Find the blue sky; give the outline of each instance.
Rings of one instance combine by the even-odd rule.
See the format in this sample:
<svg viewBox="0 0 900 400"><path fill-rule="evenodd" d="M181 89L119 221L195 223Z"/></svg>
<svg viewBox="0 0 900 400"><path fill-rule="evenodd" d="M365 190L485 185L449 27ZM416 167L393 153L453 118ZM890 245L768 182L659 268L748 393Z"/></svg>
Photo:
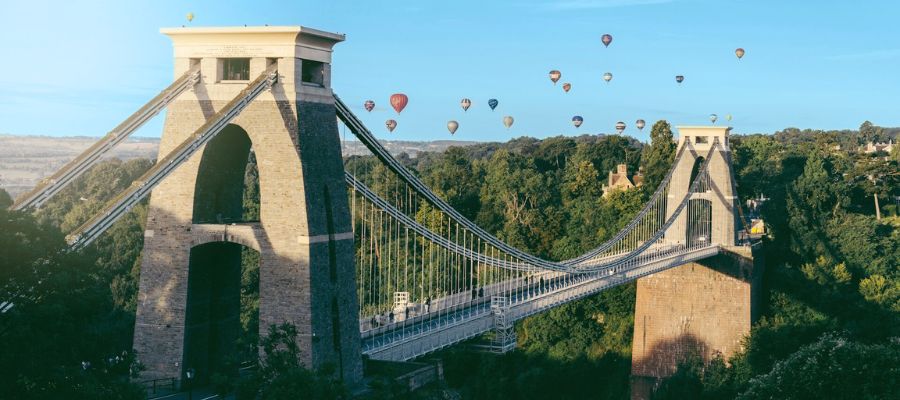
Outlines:
<svg viewBox="0 0 900 400"><path fill-rule="evenodd" d="M900 126L900 32L895 28L900 3L891 1L716 1L698 0L344 1L260 0L248 1L92 1L2 0L0 11L0 133L101 136L172 81L171 44L158 28L187 24L185 13L194 12L193 26L263 25L303 25L347 34L347 41L335 47L333 74L334 91L352 105L379 137L406 140L450 139L445 123L452 119L461 123L454 140L501 140L524 135L540 137L610 132L619 119L629 124L626 133L645 140L650 129L639 132L633 127L635 119L666 119L676 125L703 124L710 113L734 115L731 124L738 133L770 132L787 127L834 129L857 128L864 119L885 126ZM398 117L388 106L388 96L402 91L411 97L408 108ZM137 133L143 136L159 136L162 115ZM550 69L562 70L562 80L555 87L546 76ZM387 134L383 122L392 117L400 124L393 134ZM365 114L361 103L370 98L378 103L375 111ZM500 120L507 114L517 119L511 130L504 129ZM606 32L615 36L610 48L603 48L599 38ZM584 116L584 125L577 131L570 123L572 115ZM458 105L464 96L475 103L465 114ZM487 106L488 98L499 98L500 106L492 113ZM746 56L738 62L733 53L736 47L746 48ZM673 79L678 73L687 77L680 87ZM606 85L601 76L608 71L615 77ZM572 82L570 93L562 92L561 83Z"/></svg>

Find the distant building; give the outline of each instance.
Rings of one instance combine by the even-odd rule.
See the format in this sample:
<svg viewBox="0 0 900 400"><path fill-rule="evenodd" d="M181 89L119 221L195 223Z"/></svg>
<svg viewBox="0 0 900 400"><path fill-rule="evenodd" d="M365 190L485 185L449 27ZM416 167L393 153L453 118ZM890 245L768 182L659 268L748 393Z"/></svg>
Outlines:
<svg viewBox="0 0 900 400"><path fill-rule="evenodd" d="M863 149L863 153L869 154L883 151L889 153L893 150L894 145L892 139L887 143L879 142L881 143L868 142Z"/></svg>
<svg viewBox="0 0 900 400"><path fill-rule="evenodd" d="M616 172L610 171L608 178L608 184L603 186L603 195L606 196L611 192L615 190L620 190L625 191L635 187L642 186L644 178L640 171L629 179L628 175L627 164L618 164Z"/></svg>

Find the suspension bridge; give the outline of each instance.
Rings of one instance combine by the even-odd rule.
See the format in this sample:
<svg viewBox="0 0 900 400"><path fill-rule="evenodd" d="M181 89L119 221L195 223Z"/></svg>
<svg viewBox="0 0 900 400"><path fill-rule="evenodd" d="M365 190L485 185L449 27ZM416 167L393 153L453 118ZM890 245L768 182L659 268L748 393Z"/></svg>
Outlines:
<svg viewBox="0 0 900 400"><path fill-rule="evenodd" d="M167 111L158 160L145 174L67 237L73 251L87 246L142 200L151 196L144 242L134 346L150 378L181 376L188 367L209 375L234 351L239 306L240 248L256 249L260 257L260 334L270 325L289 322L298 327L302 357L309 366L336 365L345 380L357 382L362 375L361 356L382 360L409 360L488 333L490 351L505 352L515 347L514 322L561 304L746 245L733 175L727 127L681 127L674 165L637 215L608 241L575 258L558 261L540 258L511 246L462 215L393 157L331 88L331 52L344 36L303 27L253 27L245 28L178 28L161 31L174 40L176 81L95 144L15 202L12 209L36 209L94 165L102 156L163 109ZM252 151L259 165L260 221L241 221L244 168ZM371 163L346 163L341 154L340 124L371 151Z"/></svg>

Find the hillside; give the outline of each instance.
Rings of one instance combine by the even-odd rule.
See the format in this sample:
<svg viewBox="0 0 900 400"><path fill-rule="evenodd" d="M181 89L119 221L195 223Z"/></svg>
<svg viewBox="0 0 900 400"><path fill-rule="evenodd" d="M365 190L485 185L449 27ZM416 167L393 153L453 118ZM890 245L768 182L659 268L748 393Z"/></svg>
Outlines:
<svg viewBox="0 0 900 400"><path fill-rule="evenodd" d="M0 186L15 197L31 188L41 179L50 175L97 140L98 138L81 136L63 137L5 135L0 134ZM115 148L107 158L118 158L124 160L139 158L157 158L159 138L139 138L131 138ZM384 142L386 148L394 154L406 153L413 157L422 151L441 152L451 146L467 146L477 142L453 141L444 140L429 142L403 141L388 141ZM369 152L357 141L346 141L345 146L345 155L361 155Z"/></svg>

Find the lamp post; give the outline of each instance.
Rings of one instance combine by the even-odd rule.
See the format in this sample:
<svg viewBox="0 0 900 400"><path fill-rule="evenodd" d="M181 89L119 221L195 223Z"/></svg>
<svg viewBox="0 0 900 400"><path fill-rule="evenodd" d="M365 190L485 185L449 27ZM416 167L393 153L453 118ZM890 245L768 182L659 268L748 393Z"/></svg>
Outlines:
<svg viewBox="0 0 900 400"><path fill-rule="evenodd" d="M195 370L192 368L188 368L185 373L186 374L186 378L189 390L188 395L188 400L192 400L193 383L192 382L195 374Z"/></svg>

